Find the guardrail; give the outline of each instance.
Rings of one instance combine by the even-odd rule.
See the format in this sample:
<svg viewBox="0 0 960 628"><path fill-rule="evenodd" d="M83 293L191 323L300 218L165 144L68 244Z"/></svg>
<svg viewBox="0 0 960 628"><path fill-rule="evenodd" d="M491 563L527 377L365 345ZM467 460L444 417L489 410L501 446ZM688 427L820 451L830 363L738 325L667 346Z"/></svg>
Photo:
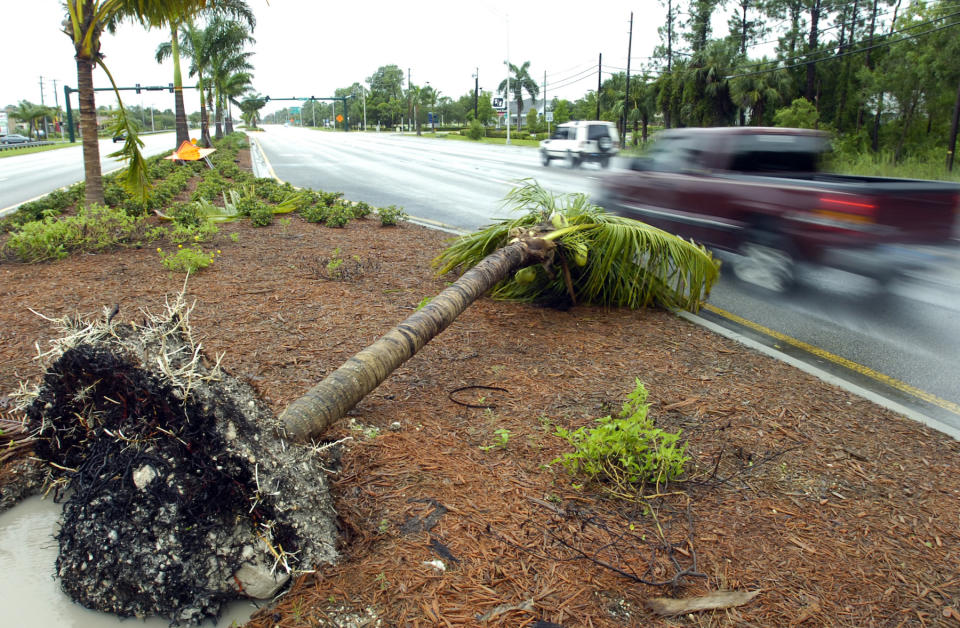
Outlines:
<svg viewBox="0 0 960 628"><path fill-rule="evenodd" d="M14 144L0 144L0 151L8 150L12 150L22 148L35 147L51 145L56 144L56 142L48 141L33 141L29 142Z"/></svg>

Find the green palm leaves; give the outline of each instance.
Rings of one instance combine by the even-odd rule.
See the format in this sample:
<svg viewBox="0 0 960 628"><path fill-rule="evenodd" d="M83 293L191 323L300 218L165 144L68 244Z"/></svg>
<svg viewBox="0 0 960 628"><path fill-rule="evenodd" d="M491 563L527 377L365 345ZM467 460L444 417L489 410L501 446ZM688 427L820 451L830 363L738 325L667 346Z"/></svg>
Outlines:
<svg viewBox="0 0 960 628"><path fill-rule="evenodd" d="M557 302L564 299L599 305L642 308L653 304L696 311L719 276L719 263L702 247L635 220L614 216L591 204L584 194L556 196L531 180L526 180L506 196L505 205L527 213L522 217L500 222L456 240L433 261L441 274L459 267L469 268L516 237L537 237L557 244L552 260L536 267L533 275L526 269L497 284L492 291L493 298L530 302Z"/></svg>

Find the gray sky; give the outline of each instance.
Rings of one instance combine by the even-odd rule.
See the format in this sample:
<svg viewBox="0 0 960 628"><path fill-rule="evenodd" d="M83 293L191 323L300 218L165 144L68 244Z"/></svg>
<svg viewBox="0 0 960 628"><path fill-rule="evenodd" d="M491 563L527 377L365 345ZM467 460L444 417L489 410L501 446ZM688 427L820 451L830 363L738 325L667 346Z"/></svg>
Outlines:
<svg viewBox="0 0 960 628"><path fill-rule="evenodd" d="M479 67L479 87L493 91L505 76L505 58L517 65L529 60L531 75L540 83L547 72L547 97L577 98L597 86L596 62L602 52L604 70L622 71L626 64L630 12L634 11L634 28L632 73L637 72L658 43L657 29L665 12L657 0L608 0L565 10L565 3L516 0L485 8L482 3L369 1L358 4L309 0L248 0L257 17L254 86L258 92L276 97L332 96L334 89L366 80L381 65L394 64L410 72L415 85L427 83L454 99L474 89L473 75ZM0 41L0 57L3 61L0 107L24 100L40 102L42 75L44 103L54 103L54 79L61 106L64 85L78 85L71 40L58 29L63 16L60 0L4 3L4 34ZM155 49L168 35L160 30L148 31L128 22L114 35L105 34L101 43L107 65L120 85L165 85L172 81L172 66L154 61ZM168 92L124 93L125 102L172 109L172 97ZM95 71L95 87L109 87L107 76L99 69ZM98 105L116 102L110 93L97 92ZM726 34L724 19L716 19L715 35ZM187 92L187 111L198 109L191 92ZM268 105L264 113L280 107Z"/></svg>

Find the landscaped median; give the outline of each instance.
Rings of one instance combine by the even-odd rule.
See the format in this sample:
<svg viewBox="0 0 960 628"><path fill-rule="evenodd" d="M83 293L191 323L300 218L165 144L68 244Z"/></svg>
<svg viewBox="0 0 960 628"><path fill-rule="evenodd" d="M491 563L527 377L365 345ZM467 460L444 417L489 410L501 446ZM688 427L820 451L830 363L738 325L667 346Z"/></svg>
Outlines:
<svg viewBox="0 0 960 628"><path fill-rule="evenodd" d="M302 479L308 484L322 465L338 518L339 562L292 573L289 593L256 613L249 626L379 624L531 625L538 621L564 626L688 625L864 625L957 622L960 588L955 567L960 539L960 446L954 441L659 309L570 305L559 258L535 269L533 280L557 282L553 307L481 298L324 434ZM47 318L101 337L105 345L126 343L131 327L156 330L146 362L157 369L151 385L170 382L171 392L217 385L218 368L250 389L273 416L401 320L428 307L458 274L436 275L431 262L448 246L448 235L403 222L389 229L335 193L312 192L246 178L242 142L218 149L217 172L154 161L156 191L168 199L141 206L108 185L109 201L147 228L117 247L86 249L96 230L84 222L56 246L35 246L45 263L0 260L0 394L45 378L35 354L64 346ZM79 415L61 442L79 446L104 427L114 437L92 458L100 464L109 450L131 464L98 480L96 464L56 472L94 491L117 481L138 508L164 491L188 459L213 478L243 443L245 422L236 441L210 439L206 423L178 431L187 403L173 394L162 404L146 403L144 379L115 377L125 369L89 370L77 389L53 388ZM234 491L244 500L240 520L256 512L256 529L283 560L295 561L279 527L263 528L278 511L274 470L264 474L260 452L271 444L261 443L244 452L250 475L220 495L189 475L176 510L204 512ZM18 452L0 465L0 489L5 504L25 477L41 478L35 462L23 455L23 432L6 428L0 444ZM196 247L214 263L190 275L182 301L184 274L163 269L162 260ZM192 307L189 330L174 316L152 328L168 301ZM659 619L664 597L681 599L677 619ZM59 194L62 216L75 216L76 189ZM164 344L165 324L188 332L186 341ZM91 386L107 385L101 408L90 408ZM110 530L103 529L96 552L112 552ZM567 268L577 278L578 249L570 245ZM131 421L131 430L115 430L105 419ZM518 223L519 232L491 235L521 238L532 225ZM23 230L24 217L7 222L14 235ZM19 417L4 400L3 421ZM149 239L149 229L165 229L162 240ZM517 295L529 277L515 276ZM25 210L43 217L40 205Z"/></svg>

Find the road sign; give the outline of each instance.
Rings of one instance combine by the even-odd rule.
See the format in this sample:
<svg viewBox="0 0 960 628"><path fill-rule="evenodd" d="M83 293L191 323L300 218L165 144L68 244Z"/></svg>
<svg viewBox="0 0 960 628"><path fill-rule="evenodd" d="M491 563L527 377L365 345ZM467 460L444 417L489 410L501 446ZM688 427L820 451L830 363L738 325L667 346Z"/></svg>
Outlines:
<svg viewBox="0 0 960 628"><path fill-rule="evenodd" d="M493 97L492 100L492 105L494 109L505 109L506 107L504 102L504 98L500 97Z"/></svg>
<svg viewBox="0 0 960 628"><path fill-rule="evenodd" d="M339 123L343 122L343 118L344 119L342 114L338 114L336 117L336 121Z"/></svg>
<svg viewBox="0 0 960 628"><path fill-rule="evenodd" d="M498 118L499 117L504 117L505 115L505 111L497 111Z"/></svg>
<svg viewBox="0 0 960 628"><path fill-rule="evenodd" d="M554 118L554 115L552 111L548 111L550 112L546 112L546 121L549 122L553 122Z"/></svg>
<svg viewBox="0 0 960 628"><path fill-rule="evenodd" d="M301 110L302 109L298 106L291 106L289 109L291 114L300 114Z"/></svg>

